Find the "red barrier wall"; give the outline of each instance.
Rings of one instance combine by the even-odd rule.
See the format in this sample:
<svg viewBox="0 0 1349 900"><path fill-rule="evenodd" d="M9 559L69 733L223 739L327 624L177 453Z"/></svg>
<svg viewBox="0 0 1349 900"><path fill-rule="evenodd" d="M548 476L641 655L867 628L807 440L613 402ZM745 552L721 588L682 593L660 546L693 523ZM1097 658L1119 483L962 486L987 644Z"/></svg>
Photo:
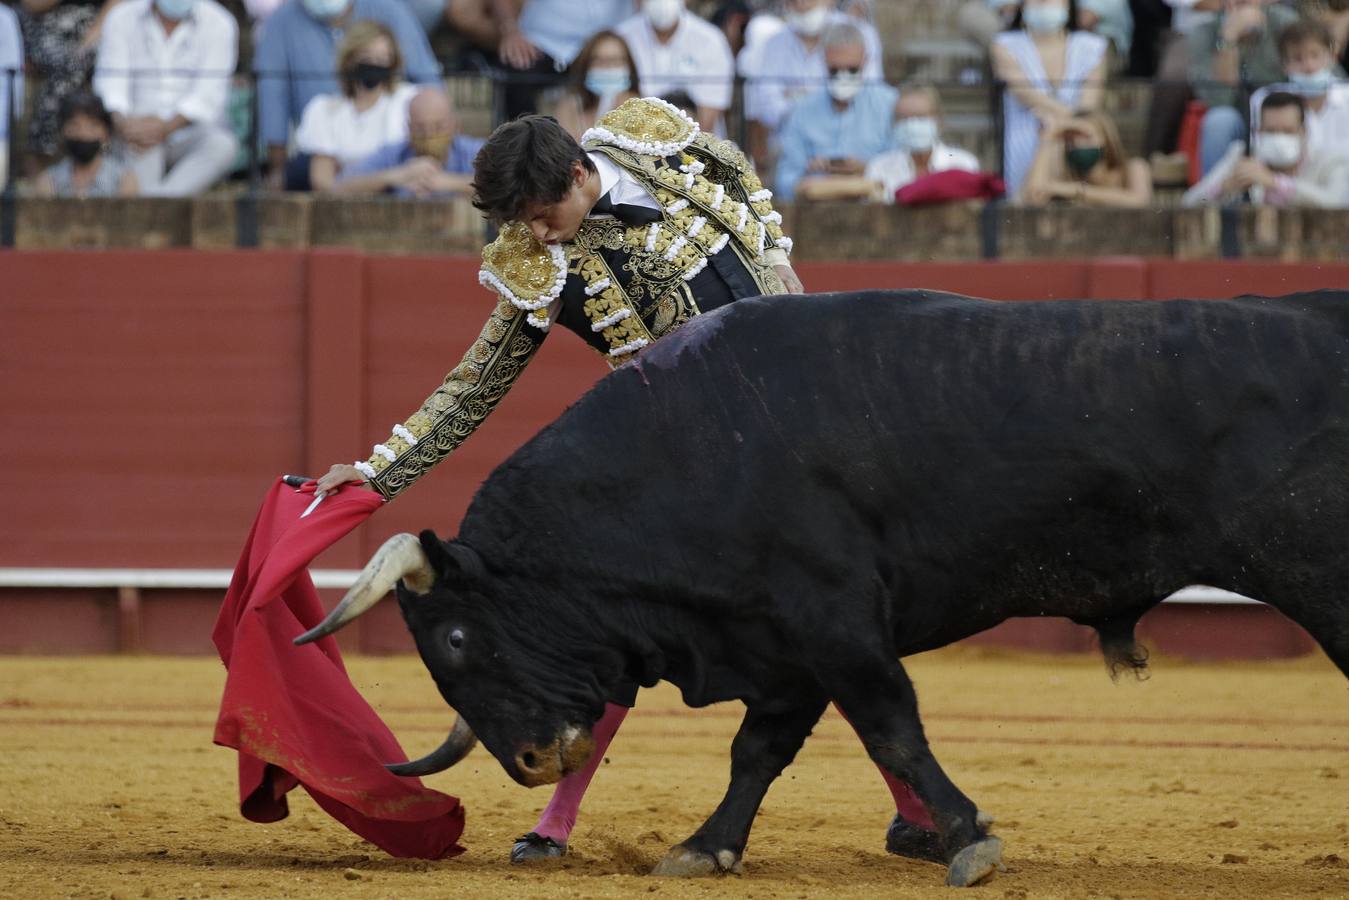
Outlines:
<svg viewBox="0 0 1349 900"><path fill-rule="evenodd" d="M370 446L418 406L475 338L493 299L476 281L477 259L380 257L345 251L273 252L2 252L0 276L0 567L230 567L270 478L284 472L321 473L332 463L366 457ZM809 263L799 267L806 288L816 291L887 287L922 287L1001 299L1214 297L1349 286L1349 266L1127 259L969 264ZM451 535L477 485L495 466L608 370L601 359L575 337L559 328L490 420L444 465L318 562L325 567L359 567L377 544L393 532L431 527ZM102 651L117 647L115 592L0 590L0 651ZM145 650L205 652L214 596L161 594L143 604L139 632ZM356 644L366 650L409 649L392 608L365 623ZM1077 633L1038 623L1031 642L1069 649L1082 643ZM1305 649L1307 642L1279 637L1275 644Z"/></svg>

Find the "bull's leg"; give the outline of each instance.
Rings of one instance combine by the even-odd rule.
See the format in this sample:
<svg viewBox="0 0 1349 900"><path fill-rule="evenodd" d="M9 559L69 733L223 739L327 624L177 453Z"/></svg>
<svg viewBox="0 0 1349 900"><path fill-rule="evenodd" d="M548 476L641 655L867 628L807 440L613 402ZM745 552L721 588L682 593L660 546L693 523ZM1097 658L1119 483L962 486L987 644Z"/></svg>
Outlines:
<svg viewBox="0 0 1349 900"><path fill-rule="evenodd" d="M874 761L898 778L913 787L927 809L940 836L948 866L947 884L961 886L973 885L990 875L1000 863L1001 840L986 833L974 804L949 780L929 749L919 716L915 690L902 665L895 660L868 666L863 664L846 667L848 673L834 684L836 703L850 720Z"/></svg>
<svg viewBox="0 0 1349 900"><path fill-rule="evenodd" d="M793 759L823 712L828 700L823 695L807 699L794 698L790 706L775 702L761 702L749 708L732 746L731 781L725 797L709 819L688 839L672 848L654 870L654 874L686 877L741 872L741 861L754 818L770 785Z"/></svg>

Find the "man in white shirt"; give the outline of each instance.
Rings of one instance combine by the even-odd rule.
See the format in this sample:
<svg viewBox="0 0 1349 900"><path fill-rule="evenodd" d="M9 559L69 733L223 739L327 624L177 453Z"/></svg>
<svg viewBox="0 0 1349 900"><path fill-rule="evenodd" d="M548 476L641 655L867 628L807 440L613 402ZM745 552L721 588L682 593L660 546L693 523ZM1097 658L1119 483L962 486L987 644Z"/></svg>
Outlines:
<svg viewBox="0 0 1349 900"><path fill-rule="evenodd" d="M834 9L832 0L786 0L784 7L784 27L758 47L752 67L743 72L747 79L745 101L747 115L751 123L750 145L753 157L760 169L767 170L773 151L773 141L794 100L823 86L829 78L820 39L828 27L836 23L852 24L862 32L866 50L866 60L862 75L865 82L883 81L882 65L883 55L880 40L875 28Z"/></svg>
<svg viewBox="0 0 1349 900"><path fill-rule="evenodd" d="M903 87L896 105L892 149L874 158L868 164L863 177L875 187L879 199L887 203L894 203L897 190L928 174L955 169L973 172L980 171L978 159L968 151L947 145L940 140L941 116L939 97L935 89L929 86Z"/></svg>
<svg viewBox="0 0 1349 900"><path fill-rule="evenodd" d="M1273 89L1290 90L1301 95L1306 102L1306 132L1309 152L1332 151L1349 152L1349 85L1335 57L1333 37L1328 27L1319 19L1303 18L1284 29L1278 41L1282 65L1291 85ZM1258 91L1252 105L1263 99Z"/></svg>
<svg viewBox="0 0 1349 900"><path fill-rule="evenodd" d="M640 12L619 24L615 30L626 42L638 70L643 96L666 96L677 91L685 91L696 104L698 124L706 131L715 131L732 100L734 69L734 61L728 41L722 31L703 19L687 11L684 0L642 0Z"/></svg>
<svg viewBox="0 0 1349 900"><path fill-rule="evenodd" d="M127 144L142 194L158 196L189 196L202 193L232 170L238 143L225 123L229 86L237 62L237 25L234 18L213 0L125 0L110 11L104 21L94 77L94 88L114 118L117 135Z"/></svg>

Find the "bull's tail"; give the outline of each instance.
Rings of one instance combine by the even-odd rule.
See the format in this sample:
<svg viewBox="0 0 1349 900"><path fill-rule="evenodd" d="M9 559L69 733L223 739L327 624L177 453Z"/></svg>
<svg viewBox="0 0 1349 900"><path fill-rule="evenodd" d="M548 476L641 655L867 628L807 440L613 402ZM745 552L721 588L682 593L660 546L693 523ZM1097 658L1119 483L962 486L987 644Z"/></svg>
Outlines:
<svg viewBox="0 0 1349 900"><path fill-rule="evenodd" d="M1117 681L1121 672L1130 671L1137 680L1146 680L1148 676L1147 666L1149 655L1147 648L1138 643L1135 634L1135 628L1145 609L1107 618L1075 621L1094 628L1098 636L1100 648L1105 660L1112 681Z"/></svg>

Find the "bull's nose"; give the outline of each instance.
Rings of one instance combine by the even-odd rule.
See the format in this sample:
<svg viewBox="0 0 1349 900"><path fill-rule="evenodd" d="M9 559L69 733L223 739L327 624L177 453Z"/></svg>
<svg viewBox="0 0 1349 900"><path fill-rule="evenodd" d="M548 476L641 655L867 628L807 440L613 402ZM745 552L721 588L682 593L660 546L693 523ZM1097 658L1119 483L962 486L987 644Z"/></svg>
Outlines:
<svg viewBox="0 0 1349 900"><path fill-rule="evenodd" d="M563 777L562 765L555 745L543 748L530 744L518 751L514 758L519 781L527 786L535 786L557 782Z"/></svg>

